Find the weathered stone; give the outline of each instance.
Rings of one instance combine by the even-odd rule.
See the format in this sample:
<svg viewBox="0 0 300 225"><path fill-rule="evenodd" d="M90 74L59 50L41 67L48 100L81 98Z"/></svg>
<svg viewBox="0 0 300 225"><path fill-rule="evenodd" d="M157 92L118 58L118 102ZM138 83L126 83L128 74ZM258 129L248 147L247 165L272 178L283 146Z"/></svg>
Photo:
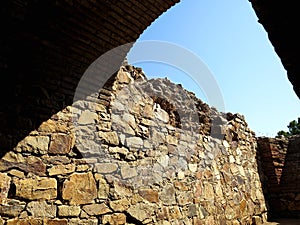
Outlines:
<svg viewBox="0 0 300 225"><path fill-rule="evenodd" d="M174 185L178 190L184 191L188 191L189 189L189 188L186 183L178 181L176 181L175 180Z"/></svg>
<svg viewBox="0 0 300 225"><path fill-rule="evenodd" d="M95 204L87 205L83 206L83 210L89 215L92 216L96 216L105 214L111 212L111 211L107 205L103 203L101 204Z"/></svg>
<svg viewBox="0 0 300 225"><path fill-rule="evenodd" d="M130 202L126 199L119 199L121 200L110 201L109 204L111 209L116 212L122 212L127 210L130 206Z"/></svg>
<svg viewBox="0 0 300 225"><path fill-rule="evenodd" d="M194 173L197 171L197 166L198 168L197 164L195 164L189 163L188 166L189 170Z"/></svg>
<svg viewBox="0 0 300 225"><path fill-rule="evenodd" d="M129 150L127 148L123 147L110 147L109 150L111 153L117 153L122 155L126 155L125 156L129 153Z"/></svg>
<svg viewBox="0 0 300 225"><path fill-rule="evenodd" d="M98 163L96 164L95 165L95 171L101 174L107 174L115 172L118 170L118 165L115 163Z"/></svg>
<svg viewBox="0 0 300 225"><path fill-rule="evenodd" d="M168 167L170 158L169 157L168 155L162 155L164 156L160 156L157 160L158 163L164 168Z"/></svg>
<svg viewBox="0 0 300 225"><path fill-rule="evenodd" d="M89 111L90 110L86 110L82 112L78 120L78 124L82 125L95 124L98 120L99 122L99 117L97 113Z"/></svg>
<svg viewBox="0 0 300 225"><path fill-rule="evenodd" d="M39 132L50 133L65 133L69 130L68 129L66 125L66 124L56 121L50 119L42 123L38 129Z"/></svg>
<svg viewBox="0 0 300 225"><path fill-rule="evenodd" d="M33 217L38 218L54 218L56 215L56 210L57 210L55 205L50 205L48 204L44 201L32 201L34 202L29 202L26 208L27 210Z"/></svg>
<svg viewBox="0 0 300 225"><path fill-rule="evenodd" d="M182 217L182 212L181 214L180 210L178 206L174 206L170 208L169 212L169 216L170 218L175 220L183 218Z"/></svg>
<svg viewBox="0 0 300 225"><path fill-rule="evenodd" d="M104 143L107 144L114 145L118 145L119 143L119 141L118 136L116 132L107 132L99 131L99 136Z"/></svg>
<svg viewBox="0 0 300 225"><path fill-rule="evenodd" d="M16 169L10 169L12 170L8 171L8 174L12 176L20 178L24 178L25 176L24 172L21 171Z"/></svg>
<svg viewBox="0 0 300 225"><path fill-rule="evenodd" d="M58 206L58 215L64 217L75 217L79 216L81 211L80 206L71 206L65 205L62 205Z"/></svg>
<svg viewBox="0 0 300 225"><path fill-rule="evenodd" d="M18 217L21 212L25 209L26 203L21 201L15 200L8 200L6 203L6 204L0 206L0 215L10 217Z"/></svg>
<svg viewBox="0 0 300 225"><path fill-rule="evenodd" d="M262 223L262 218L258 216L254 216L253 219L253 224L257 225L261 225Z"/></svg>
<svg viewBox="0 0 300 225"><path fill-rule="evenodd" d="M11 179L8 175L4 173L0 173L0 205L3 205L7 203L7 198L10 186L10 183Z"/></svg>
<svg viewBox="0 0 300 225"><path fill-rule="evenodd" d="M127 137L125 143L126 147L131 148L142 148L143 146L143 140L139 137L129 137L128 139Z"/></svg>
<svg viewBox="0 0 300 225"><path fill-rule="evenodd" d="M75 173L70 176L63 184L62 195L63 199L68 200L70 200L69 201L71 205L84 204L92 203L93 201L97 196L97 192L96 183L92 173L88 172L89 173Z"/></svg>
<svg viewBox="0 0 300 225"><path fill-rule="evenodd" d="M168 123L169 121L169 116L167 112L165 110L161 109L160 105L155 103L154 106L154 114L155 118L156 118L160 120L165 123Z"/></svg>
<svg viewBox="0 0 300 225"><path fill-rule="evenodd" d="M163 204L165 205L169 205L176 204L175 194L175 190L174 186L169 184L169 185L164 186L164 187L159 197Z"/></svg>
<svg viewBox="0 0 300 225"><path fill-rule="evenodd" d="M140 189L139 191L138 189L139 196L140 194L143 198L152 203L158 203L159 199L158 198L158 191L157 191L150 189Z"/></svg>
<svg viewBox="0 0 300 225"><path fill-rule="evenodd" d="M102 221L103 224L116 225L121 225L126 224L126 215L122 213L113 213L115 214L108 215L104 215Z"/></svg>
<svg viewBox="0 0 300 225"><path fill-rule="evenodd" d="M76 167L76 171L79 172L90 171L92 167L92 165L77 165Z"/></svg>
<svg viewBox="0 0 300 225"><path fill-rule="evenodd" d="M115 183L114 186L113 193L115 198L117 199L121 199L127 197L131 197L132 195L132 190L128 187L124 185L121 183Z"/></svg>
<svg viewBox="0 0 300 225"><path fill-rule="evenodd" d="M177 146L178 144L178 139L176 137L169 135L167 135L166 138L167 143L171 145Z"/></svg>
<svg viewBox="0 0 300 225"><path fill-rule="evenodd" d="M32 200L43 199L53 199L57 197L57 183L56 179L52 178L38 177L34 177L36 178L32 178L22 179L14 181L14 183L16 187L16 196L20 197L21 198Z"/></svg>
<svg viewBox="0 0 300 225"><path fill-rule="evenodd" d="M67 164L71 163L71 160L66 156L60 155L48 156L50 155L45 155L41 157L44 162L44 163L48 164L59 165L63 164Z"/></svg>
<svg viewBox="0 0 300 225"><path fill-rule="evenodd" d="M0 160L0 171L5 171L10 169L11 168L17 168L25 172L30 172L37 175L42 176L44 176L46 171L46 166L39 157L31 156L25 157L21 154L19 153L9 152L1 159Z"/></svg>
<svg viewBox="0 0 300 225"><path fill-rule="evenodd" d="M214 190L212 184L208 183L205 183L204 186L204 195L205 199L209 200L210 199L214 199Z"/></svg>
<svg viewBox="0 0 300 225"><path fill-rule="evenodd" d="M98 225L98 220L96 218L84 219L73 218L69 220L68 225Z"/></svg>
<svg viewBox="0 0 300 225"><path fill-rule="evenodd" d="M125 112L122 116L122 120L128 124L134 131L137 127L136 123L135 118L132 114L126 113Z"/></svg>
<svg viewBox="0 0 300 225"><path fill-rule="evenodd" d="M197 206L194 204L190 204L188 207L188 215L187 213L188 217L192 217L197 216L198 212Z"/></svg>
<svg viewBox="0 0 300 225"><path fill-rule="evenodd" d="M42 225L68 225L68 220L66 219L47 219L42 221L45 223Z"/></svg>
<svg viewBox="0 0 300 225"><path fill-rule="evenodd" d="M128 179L134 177L138 175L136 169L137 168L131 167L128 165L124 165L122 166L121 167L121 174L123 179Z"/></svg>
<svg viewBox="0 0 300 225"><path fill-rule="evenodd" d="M119 115L114 115L113 113L112 118L112 125L113 129L119 132L123 132L122 133L131 135L135 135L135 131L128 125L130 124L125 123Z"/></svg>
<svg viewBox="0 0 300 225"><path fill-rule="evenodd" d="M124 71L125 70L120 69L117 75L117 78L120 83L128 84L132 82L133 82L133 77L132 79L129 73Z"/></svg>
<svg viewBox="0 0 300 225"><path fill-rule="evenodd" d="M191 192L187 192L179 191L176 193L176 198L179 206L180 204L180 206L187 205L193 203L193 193Z"/></svg>
<svg viewBox="0 0 300 225"><path fill-rule="evenodd" d="M152 205L143 203L137 203L137 204L130 207L127 211L130 215L139 221L142 222L149 218L154 214L155 210L155 209Z"/></svg>
<svg viewBox="0 0 300 225"><path fill-rule="evenodd" d="M16 146L16 151L21 152L32 152L38 154L47 154L49 142L50 140L48 136L27 136L25 139L18 143L17 148Z"/></svg>
<svg viewBox="0 0 300 225"><path fill-rule="evenodd" d="M109 190L109 186L106 181L101 174L95 174L95 179L97 180L98 184L98 198L101 199L106 199L108 198Z"/></svg>
<svg viewBox="0 0 300 225"><path fill-rule="evenodd" d="M58 175L62 175L71 173L75 171L76 166L73 164L69 164L67 165L55 165L53 166L49 169L48 170L49 175L51 176Z"/></svg>
<svg viewBox="0 0 300 225"><path fill-rule="evenodd" d="M144 107L144 109L142 113L142 116L146 118L151 119L154 117L153 105L151 104L146 104Z"/></svg>
<svg viewBox="0 0 300 225"><path fill-rule="evenodd" d="M231 220L236 218L236 213L235 211L231 206L227 205L225 209L225 215L228 220Z"/></svg>
<svg viewBox="0 0 300 225"><path fill-rule="evenodd" d="M49 148L49 154L66 154L70 152L72 146L72 142L73 138L71 135L63 134L52 134Z"/></svg>
<svg viewBox="0 0 300 225"><path fill-rule="evenodd" d="M30 218L22 219L15 218L13 219L7 220L7 225L43 225L43 219Z"/></svg>

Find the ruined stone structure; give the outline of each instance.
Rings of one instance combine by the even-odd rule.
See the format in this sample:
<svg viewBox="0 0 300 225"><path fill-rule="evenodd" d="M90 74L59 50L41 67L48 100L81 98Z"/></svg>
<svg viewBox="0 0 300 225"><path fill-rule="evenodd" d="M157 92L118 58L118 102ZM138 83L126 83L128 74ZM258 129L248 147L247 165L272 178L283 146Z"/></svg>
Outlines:
<svg viewBox="0 0 300 225"><path fill-rule="evenodd" d="M255 138L240 115L222 115L189 95L184 95L195 102L197 117L192 113L185 114L178 109L180 102L169 102L156 95L139 99L155 109L152 116L146 114L139 117L133 112L127 112L126 124L121 123L118 114L124 104L133 104L128 100L116 97L130 79L120 75L123 80L115 89L104 88L99 96L90 90L77 96L79 101L71 107L79 80L92 62L110 49L129 43L114 54L114 58L94 70L102 79L106 71L117 70L132 44L146 28L160 15L175 4L178 0L125 1L121 0L102 1L28 0L10 0L2 2L0 18L2 32L0 44L0 93L1 100L0 113L0 206L0 224L95 224L99 223L122 224L126 221L130 224L155 223L168 224L169 220L195 224L245 224L264 220L266 211L256 167L256 143ZM251 0L260 22L265 28L273 45L287 71L296 93L300 96L299 83L296 78L299 71L299 39L296 1L277 2L268 0ZM148 180L146 171L156 171L159 175L156 180ZM147 159L151 159L152 169L139 170ZM188 156L172 150L172 146L187 150ZM109 162L99 161L101 154L112 156ZM81 100L98 99L99 107ZM147 142L154 134L163 143ZM275 177L278 181L281 164L277 164ZM165 80L159 80L158 85L172 85ZM140 146L151 149L160 151L140 151ZM136 182L137 175L145 184ZM108 87L114 87L113 81L108 83ZM174 165L182 170L170 169ZM139 188L130 189L133 183ZM90 129L96 122L95 131ZM292 199L297 200L297 196L293 194ZM160 132L154 132L158 126Z"/></svg>
<svg viewBox="0 0 300 225"><path fill-rule="evenodd" d="M151 80L147 81L142 71L128 65L122 67L115 78L106 83L99 93L91 96L87 99L78 101L53 116L20 142L13 151L8 151L0 161L1 188L0 193L0 209L1 221L7 225L20 224L167 224L260 224L265 221L267 211L257 168L256 153L256 138L241 115L220 113L199 100L191 93L165 79ZM211 126L219 127L213 130Z"/></svg>
<svg viewBox="0 0 300 225"><path fill-rule="evenodd" d="M290 138L258 138L258 147L262 168L261 175L265 177L262 179L266 200L269 206L270 217L293 217L300 218L300 178L299 174L300 168L300 154L299 150L300 146L300 136L294 136Z"/></svg>

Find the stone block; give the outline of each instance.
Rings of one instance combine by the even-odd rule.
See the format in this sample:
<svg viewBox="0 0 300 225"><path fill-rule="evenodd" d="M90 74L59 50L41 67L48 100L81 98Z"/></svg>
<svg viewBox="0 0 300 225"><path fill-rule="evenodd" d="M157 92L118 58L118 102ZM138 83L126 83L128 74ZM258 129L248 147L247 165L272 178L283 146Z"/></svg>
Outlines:
<svg viewBox="0 0 300 225"><path fill-rule="evenodd" d="M56 211L57 209L55 205L52 205L48 204L44 201L32 201L34 202L29 202L26 209L27 209L28 212L31 213L32 216L36 218L54 218L56 215Z"/></svg>
<svg viewBox="0 0 300 225"><path fill-rule="evenodd" d="M0 205L6 204L7 202L7 198L10 187L10 183L11 179L6 173L0 173Z"/></svg>
<svg viewBox="0 0 300 225"><path fill-rule="evenodd" d="M116 212L122 212L127 210L130 206L130 202L126 199L122 199L118 200L110 201L109 204L111 209Z"/></svg>
<svg viewBox="0 0 300 225"><path fill-rule="evenodd" d="M66 154L70 152L72 145L72 136L68 134L52 134L49 149L49 153L52 154Z"/></svg>
<svg viewBox="0 0 300 225"><path fill-rule="evenodd" d="M126 224L126 215L122 213L117 213L109 215L104 215L102 221L103 224L116 225L121 225Z"/></svg>
<svg viewBox="0 0 300 225"><path fill-rule="evenodd" d="M102 215L108 213L112 212L111 211L107 205L103 203L101 204L95 204L87 205L83 206L83 209L88 215L93 216L97 216Z"/></svg>
<svg viewBox="0 0 300 225"><path fill-rule="evenodd" d="M91 172L87 172L89 173L75 173L73 174L63 183L62 194L63 199L69 201L71 205L76 205L92 203L93 201L97 196L97 189L95 180Z"/></svg>
<svg viewBox="0 0 300 225"><path fill-rule="evenodd" d="M16 147L16 151L21 152L31 152L37 154L47 154L48 150L49 143L50 139L48 136L28 136L20 142L18 144Z"/></svg>
<svg viewBox="0 0 300 225"><path fill-rule="evenodd" d="M57 183L56 179L52 178L38 177L33 177L35 178L30 178L22 179L14 181L15 187L16 185L16 196L22 198L31 200L46 199L53 199L57 197Z"/></svg>
<svg viewBox="0 0 300 225"><path fill-rule="evenodd" d="M62 217L77 217L79 216L81 211L80 206L71 206L65 205L62 205L58 206L58 215Z"/></svg>
<svg viewBox="0 0 300 225"><path fill-rule="evenodd" d="M21 212L25 209L26 203L21 201L15 200L11 200L11 199L7 201L5 205L1 205L0 208L0 215L10 217L18 217Z"/></svg>

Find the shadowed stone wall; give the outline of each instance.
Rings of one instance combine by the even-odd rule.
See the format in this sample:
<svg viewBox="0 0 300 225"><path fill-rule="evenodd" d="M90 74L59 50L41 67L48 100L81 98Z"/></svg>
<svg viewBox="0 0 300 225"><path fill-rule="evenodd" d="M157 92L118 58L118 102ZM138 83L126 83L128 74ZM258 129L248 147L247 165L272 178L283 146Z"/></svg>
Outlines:
<svg viewBox="0 0 300 225"><path fill-rule="evenodd" d="M300 212L300 150L300 136L294 136L289 138L258 138L258 149L260 154L261 160L262 171L265 176L263 179L263 184L266 200L270 210L270 216L275 218L278 217L294 217L299 218Z"/></svg>

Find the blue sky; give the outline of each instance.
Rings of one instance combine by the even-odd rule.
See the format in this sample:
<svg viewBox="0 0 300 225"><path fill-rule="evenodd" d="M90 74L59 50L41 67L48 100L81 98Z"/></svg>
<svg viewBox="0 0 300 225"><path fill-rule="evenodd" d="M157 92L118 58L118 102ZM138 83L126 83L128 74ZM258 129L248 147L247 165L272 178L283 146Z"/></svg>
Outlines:
<svg viewBox="0 0 300 225"><path fill-rule="evenodd" d="M248 0L182 0L182 2L176 5L158 18L139 38L138 42L150 40L166 41L180 46L196 54L209 69L213 75L221 91L224 101L226 112L239 113L244 115L251 129L256 132L257 136L274 136L280 130L287 130L287 125L290 121L299 118L300 101L292 90L292 86L286 77L286 72L268 39L267 34L261 25L257 22L257 18ZM172 66L161 63L149 62L132 63L143 69L149 78L158 77L167 77L175 83L180 83L187 89L194 92L199 98L211 105L207 100L205 92L199 83L195 82L194 74L187 74ZM128 56L129 64L136 51L134 46Z"/></svg>

